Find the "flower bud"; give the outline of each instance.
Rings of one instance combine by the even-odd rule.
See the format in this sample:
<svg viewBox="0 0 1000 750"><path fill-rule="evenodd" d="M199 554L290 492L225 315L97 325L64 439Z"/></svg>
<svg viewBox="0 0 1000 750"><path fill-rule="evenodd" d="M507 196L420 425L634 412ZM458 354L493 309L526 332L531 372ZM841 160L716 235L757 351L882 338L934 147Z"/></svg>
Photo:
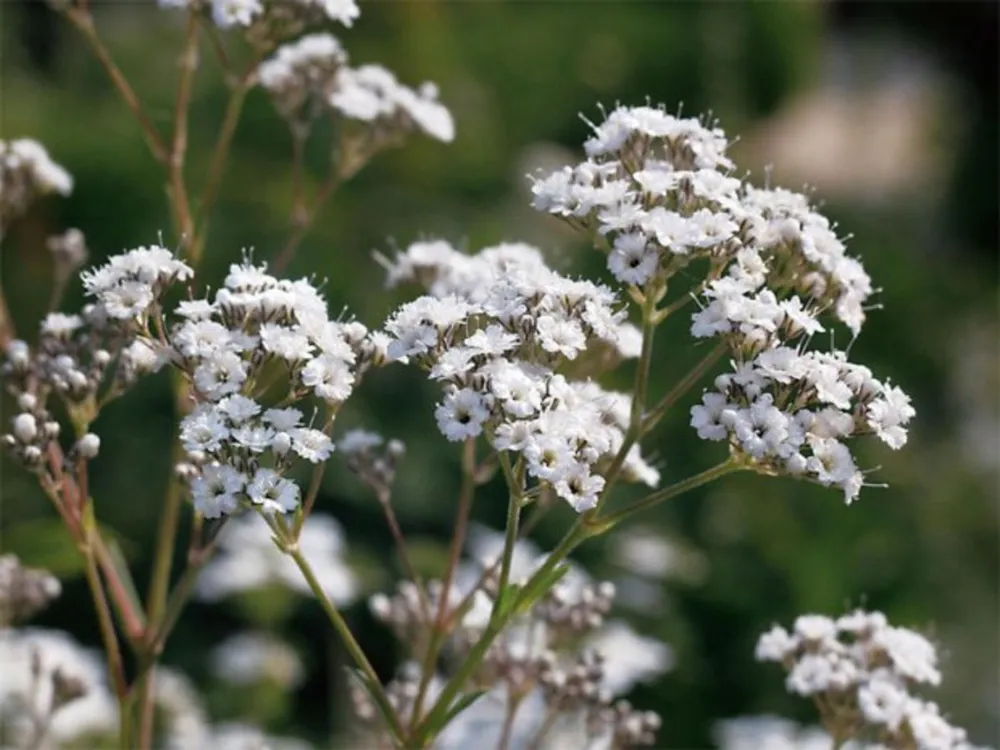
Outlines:
<svg viewBox="0 0 1000 750"><path fill-rule="evenodd" d="M79 455L87 460L95 458L98 454L100 447L100 438L96 435L92 433L86 433L78 442L76 448Z"/></svg>
<svg viewBox="0 0 1000 750"><path fill-rule="evenodd" d="M23 443L30 443L34 441L38 434L38 429L37 422L34 416L28 413L23 413L16 416L13 421L13 434Z"/></svg>

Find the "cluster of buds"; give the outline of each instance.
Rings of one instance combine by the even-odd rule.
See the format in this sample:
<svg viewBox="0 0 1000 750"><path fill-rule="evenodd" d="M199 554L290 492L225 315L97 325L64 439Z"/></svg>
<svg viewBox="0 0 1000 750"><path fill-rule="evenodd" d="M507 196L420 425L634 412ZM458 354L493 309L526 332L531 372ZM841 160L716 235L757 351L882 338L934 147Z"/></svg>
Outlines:
<svg viewBox="0 0 1000 750"><path fill-rule="evenodd" d="M11 419L11 431L0 436L0 444L13 459L29 470L34 471L40 470L45 462L49 447L59 436L60 426L44 408L33 394L23 392L17 399L18 413Z"/></svg>
<svg viewBox="0 0 1000 750"><path fill-rule="evenodd" d="M381 503L388 503L399 462L405 454L405 446L401 441L394 439L386 441L378 434L359 429L348 431L337 443L337 450L345 459L350 470L356 474L364 484L373 490Z"/></svg>
<svg viewBox="0 0 1000 750"><path fill-rule="evenodd" d="M430 623L428 618L433 618L437 610L428 612L427 603L423 597L417 584L408 580L399 581L392 595L377 593L369 599L369 608L372 614L377 620L391 629L395 637L402 643L412 642L423 633Z"/></svg>
<svg viewBox="0 0 1000 750"><path fill-rule="evenodd" d="M614 584L608 580L601 582L584 584L581 589L572 596L564 587L555 587L535 606L535 615L544 621L553 639L571 639L600 628L611 609L616 593Z"/></svg>
<svg viewBox="0 0 1000 750"><path fill-rule="evenodd" d="M637 711L627 700L620 700L601 709L588 718L588 729L593 735L610 738L607 746L612 750L621 750L632 747L651 746L656 742L656 737L662 725L662 718L653 711Z"/></svg>
<svg viewBox="0 0 1000 750"><path fill-rule="evenodd" d="M88 251L84 234L78 229L72 228L61 234L52 236L48 238L46 246L52 256L54 269L54 288L53 299L58 299L62 291L75 273L85 264L88 258Z"/></svg>
<svg viewBox="0 0 1000 750"><path fill-rule="evenodd" d="M23 566L15 554L0 555L0 629L27 620L48 606L61 592L60 581L45 570Z"/></svg>

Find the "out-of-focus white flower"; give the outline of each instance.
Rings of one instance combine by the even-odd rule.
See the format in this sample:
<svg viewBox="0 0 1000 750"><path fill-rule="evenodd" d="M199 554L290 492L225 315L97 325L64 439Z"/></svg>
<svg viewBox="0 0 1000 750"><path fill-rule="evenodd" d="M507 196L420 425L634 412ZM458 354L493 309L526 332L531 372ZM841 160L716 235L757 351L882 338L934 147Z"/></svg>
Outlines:
<svg viewBox="0 0 1000 750"><path fill-rule="evenodd" d="M37 719L48 726L47 736L58 742L69 742L93 733L113 731L117 728L118 716L117 704L107 685L104 662L98 653L81 647L68 635L59 631L32 628L16 629L0 628L0 721L6 722L16 737L31 731L33 721Z"/></svg>
<svg viewBox="0 0 1000 750"><path fill-rule="evenodd" d="M842 717L830 716L829 721L849 721L852 726L860 719L866 734L878 735L887 746L913 743L926 750L969 750L965 731L952 725L942 717L936 704L914 696L910 691L921 683L938 684L941 679L935 647L924 636L906 628L891 626L883 613L857 610L835 620L821 615L805 615L798 618L791 633L777 625L760 637L756 652L758 660L779 662L787 671L786 687L789 692L819 700L830 697L831 710L847 712Z"/></svg>
<svg viewBox="0 0 1000 750"><path fill-rule="evenodd" d="M288 690L300 685L305 676L305 666L297 653L284 641L272 635L258 632L243 632L229 637L215 648L211 655L211 667L215 676L227 682L239 684L253 684L263 681L273 682Z"/></svg>
<svg viewBox="0 0 1000 750"><path fill-rule="evenodd" d="M628 625L620 620L607 623L587 644L603 656L604 675L603 686L617 696L628 692L636 683L649 681L673 668L674 656L669 646L655 639L638 634Z"/></svg>
<svg viewBox="0 0 1000 750"><path fill-rule="evenodd" d="M774 716L762 715L731 718L716 722L713 733L719 750L829 750L832 741L828 734L818 727L802 727L792 721ZM841 746L846 750L862 750L855 742L849 742Z"/></svg>
<svg viewBox="0 0 1000 750"><path fill-rule="evenodd" d="M294 561L279 550L273 542L271 529L253 512L228 520L220 534L217 553L201 572L195 587L196 596L204 600L215 601L246 591L276 585L307 595L312 592ZM325 592L336 605L346 605L354 600L358 592L358 581L343 557L345 545L341 527L331 516L313 513L304 525L298 547L309 562Z"/></svg>

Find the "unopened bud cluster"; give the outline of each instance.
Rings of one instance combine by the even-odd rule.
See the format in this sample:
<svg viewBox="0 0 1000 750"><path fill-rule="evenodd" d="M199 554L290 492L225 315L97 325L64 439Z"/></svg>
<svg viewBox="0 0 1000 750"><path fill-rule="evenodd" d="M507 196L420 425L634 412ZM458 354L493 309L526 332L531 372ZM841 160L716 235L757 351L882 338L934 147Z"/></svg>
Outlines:
<svg viewBox="0 0 1000 750"><path fill-rule="evenodd" d="M0 628L26 621L49 605L61 592L60 581L45 570L23 566L15 554L0 555Z"/></svg>
<svg viewBox="0 0 1000 750"><path fill-rule="evenodd" d="M16 461L31 471L40 470L46 461L49 445L58 439L60 426L44 408L33 394L21 393L17 398L17 412L10 422L10 432L0 435L0 446Z"/></svg>
<svg viewBox="0 0 1000 750"><path fill-rule="evenodd" d="M84 234L78 229L72 228L61 234L52 236L46 241L46 246L53 258L57 283L63 282L86 263L88 256L88 252Z"/></svg>
<svg viewBox="0 0 1000 750"><path fill-rule="evenodd" d="M358 429L347 432L337 443L337 450L345 459L349 468L368 486L373 490L380 501L387 502L394 482L398 463L405 454L405 446L401 441L394 439L386 441L378 434Z"/></svg>
<svg viewBox="0 0 1000 750"><path fill-rule="evenodd" d="M535 607L536 616L546 624L553 638L564 638L568 640L585 633L597 630L604 624L605 618L610 611L615 597L615 585L611 581L585 584L574 597L564 587L556 586Z"/></svg>

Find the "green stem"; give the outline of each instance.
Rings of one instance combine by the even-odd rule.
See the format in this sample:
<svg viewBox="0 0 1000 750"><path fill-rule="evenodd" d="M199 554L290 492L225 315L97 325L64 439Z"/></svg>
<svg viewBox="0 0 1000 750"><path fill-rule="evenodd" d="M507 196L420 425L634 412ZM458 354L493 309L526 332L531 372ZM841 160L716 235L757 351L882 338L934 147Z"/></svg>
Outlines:
<svg viewBox="0 0 1000 750"><path fill-rule="evenodd" d="M442 690L431 710L412 735L408 747L424 748L433 732L440 731L442 723L459 692L474 674L494 641L512 619L520 604L528 599L534 591L577 546L595 533L581 515L546 560L522 588L514 602L497 616L493 617L465 659Z"/></svg>
<svg viewBox="0 0 1000 750"><path fill-rule="evenodd" d="M249 72L238 80L230 94L220 129L210 162L207 180L201 196L197 211L198 236L192 246L192 257L201 258L207 237L209 215L218 195L231 149L232 142L242 113L246 97L251 87L250 82L256 68L252 67Z"/></svg>
<svg viewBox="0 0 1000 750"><path fill-rule="evenodd" d="M130 747L129 714L127 709L128 687L125 676L122 656L112 616L97 567L92 541L96 532L95 528L91 527L86 530L86 539L81 548L85 561L84 571L92 597L104 648L109 678L112 682L119 705L120 719L119 746L125 750Z"/></svg>
<svg viewBox="0 0 1000 750"><path fill-rule="evenodd" d="M348 652L366 678L369 693L378 706L391 733L397 742L402 742L405 735L404 730L385 692L380 679L355 638L343 617L327 596L310 565L295 542L287 538L287 529L280 529L280 521L272 521L264 517L286 545L286 552L294 560Z"/></svg>
<svg viewBox="0 0 1000 750"><path fill-rule="evenodd" d="M596 505L599 510L606 503L621 474L622 468L630 450L643 435L643 417L651 367L653 342L656 326L655 296L650 293L642 304L643 321L641 354L636 370L634 390L629 423L621 446L604 476L606 482Z"/></svg>
<svg viewBox="0 0 1000 750"><path fill-rule="evenodd" d="M419 720L428 688L435 671L434 667L449 630L448 613L451 586L458 566L467 531L476 484L475 438L469 438L464 442L462 458L462 479L455 527L449 552L449 559L435 616L423 661L421 679L410 720L411 730Z"/></svg>
<svg viewBox="0 0 1000 750"><path fill-rule="evenodd" d="M728 342L720 342L681 379L647 414L642 423L642 432L647 433L652 430L669 409L673 407L692 387L698 383L705 374L718 360L725 353L729 350Z"/></svg>
<svg viewBox="0 0 1000 750"><path fill-rule="evenodd" d="M490 619L497 619L501 613L501 607L505 605L505 593L509 583L514 551L518 538L518 530L520 513L522 505L523 483L523 463L519 462L517 468L511 468L509 458L505 452L500 454L500 459L509 488L508 512L506 522L504 543L497 589L497 593Z"/></svg>
<svg viewBox="0 0 1000 750"><path fill-rule="evenodd" d="M654 492L632 505L615 513L596 519L596 523L605 528L610 528L622 521L659 504L739 469L744 468L730 458L713 467L667 487Z"/></svg>

